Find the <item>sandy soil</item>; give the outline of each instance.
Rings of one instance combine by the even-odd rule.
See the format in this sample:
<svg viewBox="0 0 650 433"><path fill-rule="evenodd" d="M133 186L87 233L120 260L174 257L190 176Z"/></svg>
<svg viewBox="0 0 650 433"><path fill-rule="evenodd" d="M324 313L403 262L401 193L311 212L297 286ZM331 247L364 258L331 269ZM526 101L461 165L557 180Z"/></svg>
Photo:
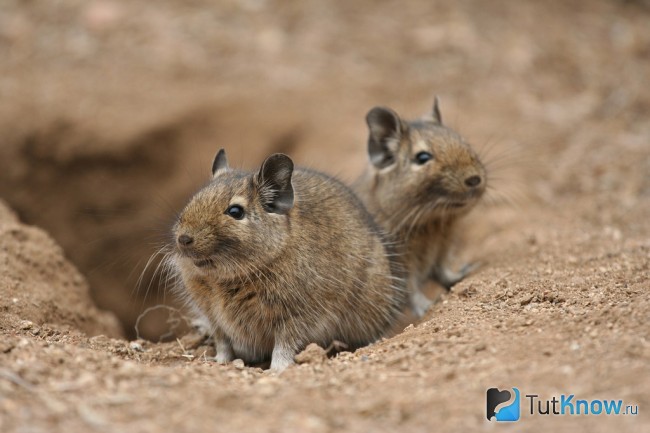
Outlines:
<svg viewBox="0 0 650 433"><path fill-rule="evenodd" d="M436 431L509 430L542 431L650 431L650 217L650 8L643 1L455 2L405 2L225 1L93 1L25 2L8 0L0 4L0 196L9 206L0 205L0 432L103 431ZM169 223L192 191L206 181L213 152L225 146L233 163L253 168L271 151L288 152L300 163L354 180L365 164L365 114L373 105L388 105L407 116L418 116L429 110L434 92L442 97L443 118L476 145L489 166L491 191L484 203L465 220L457 260L480 260L482 268L443 297L425 319L372 346L326 360L316 354L278 376L243 365L218 366L207 360L212 350L193 332L153 343L178 326L162 308L144 316L138 326L142 339L134 341L136 320L148 306L173 304L146 261L166 239ZM508 427L485 420L485 391L491 387L515 387L546 399L568 393L584 399L619 399L638 406L638 416L529 416Z"/></svg>

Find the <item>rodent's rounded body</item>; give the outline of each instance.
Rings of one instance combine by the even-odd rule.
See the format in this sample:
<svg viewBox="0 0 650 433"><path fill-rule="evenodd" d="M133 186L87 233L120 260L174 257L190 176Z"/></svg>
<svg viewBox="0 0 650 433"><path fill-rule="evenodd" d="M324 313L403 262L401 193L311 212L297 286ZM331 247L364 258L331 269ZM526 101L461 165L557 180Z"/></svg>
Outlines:
<svg viewBox="0 0 650 433"><path fill-rule="evenodd" d="M262 173L255 175L227 169L216 174L214 180L193 198L182 213L175 229L176 236L188 235L194 239L194 250L180 249L175 261L183 282L185 298L210 321L217 345L218 359L225 362L236 356L250 362L272 358L272 368L281 369L293 362L293 355L313 341L325 347L335 339L353 347L365 345L377 339L393 324L401 309L406 295L400 267L371 217L353 193L339 181L317 172L297 168L288 182L293 195L290 209L280 211L264 201L277 199L281 194L282 185L271 192ZM246 210L240 221L223 212L234 204ZM209 240L202 245L200 238Z"/></svg>
<svg viewBox="0 0 650 433"><path fill-rule="evenodd" d="M399 242L408 276L411 305L415 313L421 317L432 303L419 291L428 279L433 279L448 289L470 271L470 265L459 272L452 271L447 263L456 223L475 206L485 191L487 182L487 173L477 154L461 136L451 129L443 125L436 98L432 117L414 121L404 121L392 109L377 107L369 112L367 118L370 133L368 143L370 163L368 168L355 184L355 189L379 224Z"/></svg>

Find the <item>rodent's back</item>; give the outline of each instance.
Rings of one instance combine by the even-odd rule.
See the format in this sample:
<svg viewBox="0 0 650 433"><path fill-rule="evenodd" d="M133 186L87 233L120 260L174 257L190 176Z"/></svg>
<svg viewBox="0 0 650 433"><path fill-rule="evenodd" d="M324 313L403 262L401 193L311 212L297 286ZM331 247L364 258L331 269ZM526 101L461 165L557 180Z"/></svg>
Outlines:
<svg viewBox="0 0 650 433"><path fill-rule="evenodd" d="M349 242L355 241L363 244L370 241L375 242L374 235L385 241L384 234L356 194L347 186L338 180L318 171L306 169L296 169L293 181L296 192L296 207L293 211L292 218L297 219L316 232L319 228L337 232L347 232L343 242Z"/></svg>
<svg viewBox="0 0 650 433"><path fill-rule="evenodd" d="M296 195L295 205L290 215L291 235L292 240L286 245L290 250L274 270L289 280L295 272L307 287L312 301L322 305L324 311L331 313L331 325L338 327L341 341L346 341L353 346L363 345L379 337L402 309L406 300L403 268L390 243L357 196L343 183L320 172L298 168L294 173L293 183Z"/></svg>

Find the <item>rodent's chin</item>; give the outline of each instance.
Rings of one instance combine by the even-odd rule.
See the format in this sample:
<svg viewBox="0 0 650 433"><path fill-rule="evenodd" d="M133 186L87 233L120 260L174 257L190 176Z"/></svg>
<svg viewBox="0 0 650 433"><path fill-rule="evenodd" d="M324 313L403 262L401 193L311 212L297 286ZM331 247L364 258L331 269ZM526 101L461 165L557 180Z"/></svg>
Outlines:
<svg viewBox="0 0 650 433"><path fill-rule="evenodd" d="M209 258L205 258L207 259L193 259L192 261L195 266L199 268L210 267L214 267L214 263L213 259Z"/></svg>
<svg viewBox="0 0 650 433"><path fill-rule="evenodd" d="M182 251L176 251L176 256L177 262L179 262L186 266L194 266L198 268L214 267L215 263L214 257L195 254L180 250Z"/></svg>
<svg viewBox="0 0 650 433"><path fill-rule="evenodd" d="M177 254L176 259L176 263L181 267L187 270L196 271L201 273L210 271L216 268L216 261L211 257L196 258L181 254Z"/></svg>
<svg viewBox="0 0 650 433"><path fill-rule="evenodd" d="M463 200L445 200L438 203L434 207L432 212L433 214L448 215L460 215L468 212L477 204L478 200L477 198L471 198Z"/></svg>

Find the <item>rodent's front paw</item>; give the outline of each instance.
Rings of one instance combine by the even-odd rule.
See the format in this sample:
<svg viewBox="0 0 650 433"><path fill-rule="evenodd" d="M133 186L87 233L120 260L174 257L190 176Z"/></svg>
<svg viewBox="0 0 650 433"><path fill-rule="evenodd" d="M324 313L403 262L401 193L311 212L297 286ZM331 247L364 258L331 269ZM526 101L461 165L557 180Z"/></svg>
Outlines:
<svg viewBox="0 0 650 433"><path fill-rule="evenodd" d="M427 311L431 306L434 303L429 299L418 289L414 288L410 295L410 301L411 307L415 315L419 318L423 317Z"/></svg>
<svg viewBox="0 0 650 433"><path fill-rule="evenodd" d="M234 352L231 344L227 340L221 339L217 339L215 346L217 353L214 359L217 363L222 364L226 364L233 361L235 358Z"/></svg>
<svg viewBox="0 0 650 433"><path fill-rule="evenodd" d="M206 317L203 316L195 318L191 321L191 325L201 336L210 336L210 325L209 321Z"/></svg>
<svg viewBox="0 0 650 433"><path fill-rule="evenodd" d="M284 370L289 366L295 363L294 358L295 354L295 350L277 343L273 350L270 369L273 371L280 372Z"/></svg>
<svg viewBox="0 0 650 433"><path fill-rule="evenodd" d="M231 353L226 353L222 352L218 352L214 359L218 364L227 364L233 361L235 356Z"/></svg>

